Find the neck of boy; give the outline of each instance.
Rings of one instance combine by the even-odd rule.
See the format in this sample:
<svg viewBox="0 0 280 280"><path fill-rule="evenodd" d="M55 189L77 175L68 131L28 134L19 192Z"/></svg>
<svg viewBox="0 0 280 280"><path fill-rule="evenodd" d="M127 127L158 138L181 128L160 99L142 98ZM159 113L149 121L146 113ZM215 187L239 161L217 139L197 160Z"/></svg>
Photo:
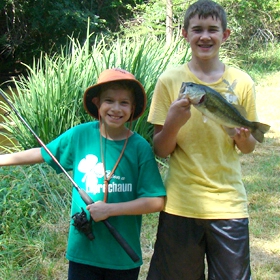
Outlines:
<svg viewBox="0 0 280 280"><path fill-rule="evenodd" d="M192 59L188 64L188 66L191 72L200 80L207 83L212 83L217 81L221 78L224 73L225 69L225 64L220 61L214 62L210 60L208 61L203 61Z"/></svg>
<svg viewBox="0 0 280 280"><path fill-rule="evenodd" d="M128 137L129 137L133 134L131 130L130 130L126 127L125 126L120 128L121 127L115 128L109 127L104 123L102 123L100 127L100 133L101 135L109 140L124 140Z"/></svg>

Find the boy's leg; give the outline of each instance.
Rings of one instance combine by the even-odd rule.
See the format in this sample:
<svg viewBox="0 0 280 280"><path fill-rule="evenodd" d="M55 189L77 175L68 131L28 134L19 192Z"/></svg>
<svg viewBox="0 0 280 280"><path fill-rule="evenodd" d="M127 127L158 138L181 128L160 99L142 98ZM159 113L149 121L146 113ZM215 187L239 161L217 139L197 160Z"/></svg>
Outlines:
<svg viewBox="0 0 280 280"><path fill-rule="evenodd" d="M87 265L69 261L68 278L68 280L78 280L76 279L83 280L89 280L91 279L102 280L104 276L102 275L104 274L101 268L99 268Z"/></svg>
<svg viewBox="0 0 280 280"><path fill-rule="evenodd" d="M105 280L103 279L110 280L137 280L139 275L140 267L134 268L135 269L122 270L118 270L102 268L97 267L78 263L70 261L69 264L68 276L68 280Z"/></svg>
<svg viewBox="0 0 280 280"><path fill-rule="evenodd" d="M105 274L105 278L103 279L110 280L137 280L139 275L140 267L137 267L137 268L125 270L119 270L107 269Z"/></svg>
<svg viewBox="0 0 280 280"><path fill-rule="evenodd" d="M157 236L154 253L151 262L148 274L147 280L168 280L173 279L196 280L205 280L204 271L204 262L205 250L204 231L202 227L195 222L197 220L173 215L161 211L160 215Z"/></svg>
<svg viewBox="0 0 280 280"><path fill-rule="evenodd" d="M249 280L251 279L250 262L249 241L248 218L244 219L216 220L207 221L209 222L206 232L207 247L206 251L208 266L208 280Z"/></svg>

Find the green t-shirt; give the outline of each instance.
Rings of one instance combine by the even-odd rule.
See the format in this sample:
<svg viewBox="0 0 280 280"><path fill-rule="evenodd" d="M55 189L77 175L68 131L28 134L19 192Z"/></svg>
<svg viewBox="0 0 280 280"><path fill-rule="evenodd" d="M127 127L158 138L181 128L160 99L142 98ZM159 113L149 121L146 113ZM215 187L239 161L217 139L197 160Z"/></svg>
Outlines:
<svg viewBox="0 0 280 280"><path fill-rule="evenodd" d="M95 238L92 242L74 227L71 221L66 258L69 260L84 264L113 269L129 269L137 267L142 264L140 240L140 234L142 215L135 216L124 216L110 217L108 220L117 230L134 250L140 258L139 262L134 263L119 244L110 233L104 223L100 222L94 222L92 227ZM86 191L94 201L103 200L104 196L104 170L102 162L100 142L99 122L91 122L79 125L69 130L47 145L50 150L63 167L68 171L73 170L73 178L80 188ZM123 155L109 183L107 203L112 203L130 201L142 197L150 197L165 196L165 191L151 147L146 140L135 132L129 139ZM108 177L116 162L122 150L125 140L114 141L102 138L102 144L107 177ZM71 215L81 211L81 207L89 214L84 203L80 197L76 189L73 188L72 200ZM56 165L43 148L41 150L44 160L58 172L61 172L60 168Z"/></svg>

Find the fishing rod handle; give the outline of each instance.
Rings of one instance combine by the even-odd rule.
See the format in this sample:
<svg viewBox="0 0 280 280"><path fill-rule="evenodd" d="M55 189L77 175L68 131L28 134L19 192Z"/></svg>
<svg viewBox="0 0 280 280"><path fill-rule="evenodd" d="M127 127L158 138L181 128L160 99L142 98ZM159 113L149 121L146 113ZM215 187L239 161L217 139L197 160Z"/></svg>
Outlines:
<svg viewBox="0 0 280 280"><path fill-rule="evenodd" d="M135 253L135 252L126 241L120 234L107 220L104 220L102 221L113 236L125 251L134 262L136 262L140 260L139 256Z"/></svg>
<svg viewBox="0 0 280 280"><path fill-rule="evenodd" d="M91 198L85 191L80 188L78 189L77 189L79 193L80 196L87 206L88 205L93 204L94 202Z"/></svg>
<svg viewBox="0 0 280 280"><path fill-rule="evenodd" d="M140 260L139 256L134 251L127 242L120 234L108 221L109 220L105 220L101 221L103 222L109 231L116 240L129 256L134 262L136 262ZM80 195L84 202L88 205L94 203L94 202L87 193L83 190L79 188L78 191Z"/></svg>

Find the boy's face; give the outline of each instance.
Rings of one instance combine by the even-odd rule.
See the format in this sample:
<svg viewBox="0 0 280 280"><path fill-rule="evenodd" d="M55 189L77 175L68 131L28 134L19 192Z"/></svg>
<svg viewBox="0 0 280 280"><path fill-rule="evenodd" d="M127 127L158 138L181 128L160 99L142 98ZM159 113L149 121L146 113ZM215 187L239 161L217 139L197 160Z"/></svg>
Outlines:
<svg viewBox="0 0 280 280"><path fill-rule="evenodd" d="M134 108L134 96L131 90L118 87L114 88L109 88L102 92L100 96L99 103L99 112L102 119L109 127L115 128L119 128L123 126L129 120Z"/></svg>
<svg viewBox="0 0 280 280"><path fill-rule="evenodd" d="M188 30L182 30L182 34L189 43L192 50L192 55L200 59L206 60L208 59L219 58L219 50L222 43L226 41L230 34L230 29L223 31L220 19L215 19L210 16L206 18L199 18L197 15L190 19L189 24Z"/></svg>

